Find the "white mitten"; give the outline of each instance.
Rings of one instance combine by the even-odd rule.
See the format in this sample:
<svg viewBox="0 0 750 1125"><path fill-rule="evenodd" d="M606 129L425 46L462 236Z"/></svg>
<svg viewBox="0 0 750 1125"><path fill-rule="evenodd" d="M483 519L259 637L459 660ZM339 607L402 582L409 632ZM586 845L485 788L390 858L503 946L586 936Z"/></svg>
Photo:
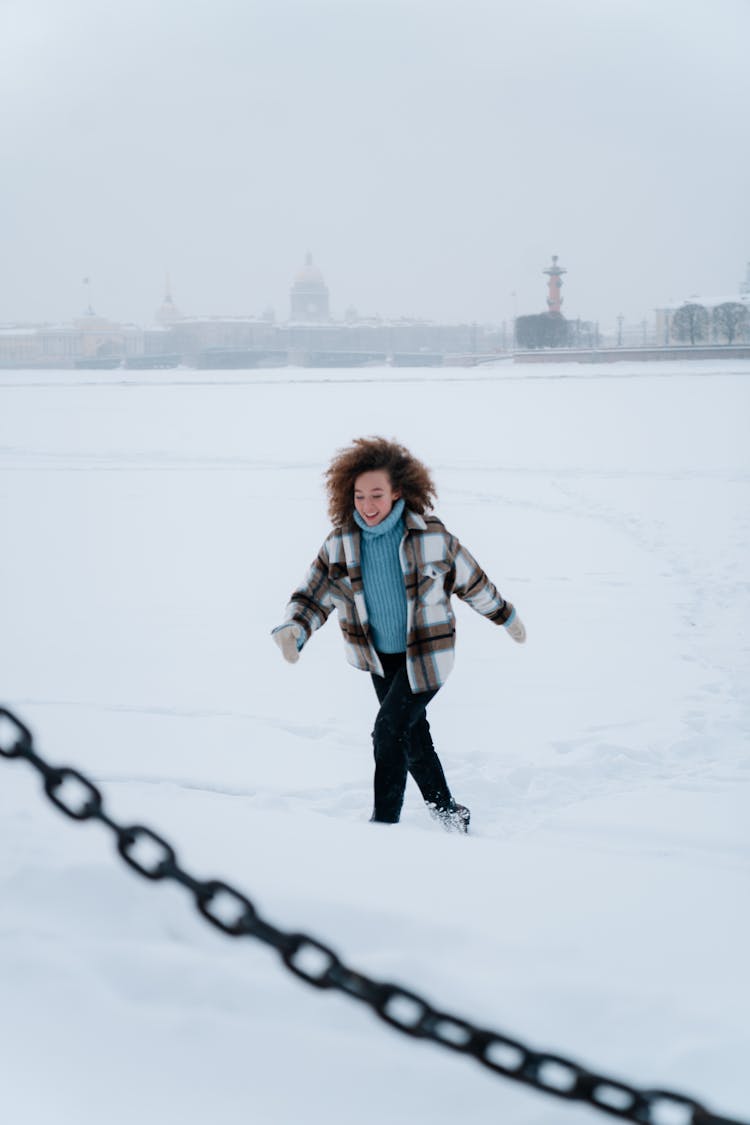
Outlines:
<svg viewBox="0 0 750 1125"><path fill-rule="evenodd" d="M515 642L522 644L526 642L526 631L523 623L517 613L514 614L509 623L505 625L506 630Z"/></svg>
<svg viewBox="0 0 750 1125"><path fill-rule="evenodd" d="M303 636L301 627L294 623L290 623L279 627L272 634L274 641L280 649L285 660L290 663L296 663L299 658L299 651L297 645L297 640Z"/></svg>

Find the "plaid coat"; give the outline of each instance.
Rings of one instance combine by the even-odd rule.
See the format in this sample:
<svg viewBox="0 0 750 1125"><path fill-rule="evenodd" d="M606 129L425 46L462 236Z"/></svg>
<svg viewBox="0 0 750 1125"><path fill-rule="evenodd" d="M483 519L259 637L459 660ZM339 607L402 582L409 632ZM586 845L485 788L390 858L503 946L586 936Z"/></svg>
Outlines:
<svg viewBox="0 0 750 1125"><path fill-rule="evenodd" d="M405 532L399 550L407 599L407 625L406 654L408 679L413 692L436 690L444 683L454 663L455 619L451 606L451 594L455 594L497 625L508 622L514 607L503 598L472 556L435 516L424 517L405 509ZM347 659L354 667L383 676L383 669L371 639L361 570L360 529L353 523L331 530L300 587L294 591L286 610L285 623L292 622L302 627L305 643L316 629L322 626L335 608L345 642Z"/></svg>

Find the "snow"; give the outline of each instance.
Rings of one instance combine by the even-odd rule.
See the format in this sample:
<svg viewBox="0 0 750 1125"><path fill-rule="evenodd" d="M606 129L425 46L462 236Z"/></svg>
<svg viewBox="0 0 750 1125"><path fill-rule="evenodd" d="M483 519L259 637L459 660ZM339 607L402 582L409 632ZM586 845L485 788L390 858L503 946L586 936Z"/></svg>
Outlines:
<svg viewBox="0 0 750 1125"><path fill-rule="evenodd" d="M0 372L1 701L25 718L46 758L85 770L102 786L112 816L149 825L172 842L189 871L236 884L277 927L313 933L355 967L425 994L436 1006L636 1085L683 1090L725 1115L749 1115L747 958L750 764L747 746L750 362L735 362L340 372ZM347 998L310 989L285 971L272 950L213 932L180 887L148 884L122 865L104 826L74 824L52 809L27 765L0 761L0 1115L18 1125L263 1123L579 1125L602 1116L496 1077L469 1060L399 1035ZM368 677L347 666L335 621L315 636L294 668L283 664L268 634L327 531L321 475L334 450L367 432L399 437L435 470L442 516L518 608L530 635L523 648L459 603L457 669L429 709L433 733L455 796L473 809L472 836L448 836L428 818L411 783L400 826L370 826L373 694Z"/></svg>

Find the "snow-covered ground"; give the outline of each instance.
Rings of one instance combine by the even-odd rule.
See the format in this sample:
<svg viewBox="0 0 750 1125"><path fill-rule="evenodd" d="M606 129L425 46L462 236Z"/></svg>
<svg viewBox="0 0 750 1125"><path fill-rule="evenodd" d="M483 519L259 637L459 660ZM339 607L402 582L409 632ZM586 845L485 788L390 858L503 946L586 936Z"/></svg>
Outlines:
<svg viewBox="0 0 750 1125"><path fill-rule="evenodd" d="M728 1115L750 1117L747 969L750 765L747 704L750 535L750 362L413 371L217 373L1 372L0 381L0 702L20 712L49 760L76 765L100 781L113 816L146 823L168 837L191 872L234 882L277 926L312 931L354 966L426 994L436 1005L638 1085L681 1089ZM318 993L297 981L257 942L228 940L205 924L179 887L146 884L121 864L104 827L75 825L51 808L28 766L0 761L0 1118L15 1125L197 1125L209 1121L264 1125L497 1125L580 1125L605 1118L491 1075L472 1061L402 1037L345 997ZM520 611L530 636L523 648L459 603L457 668L429 710L435 739L455 795L473 809L472 836L448 836L428 818L411 783L402 824L391 830L371 826L371 725L376 703L368 677L347 666L335 621L314 637L296 667L284 665L268 634L327 531L321 473L336 448L371 432L400 438L434 469L442 515Z"/></svg>

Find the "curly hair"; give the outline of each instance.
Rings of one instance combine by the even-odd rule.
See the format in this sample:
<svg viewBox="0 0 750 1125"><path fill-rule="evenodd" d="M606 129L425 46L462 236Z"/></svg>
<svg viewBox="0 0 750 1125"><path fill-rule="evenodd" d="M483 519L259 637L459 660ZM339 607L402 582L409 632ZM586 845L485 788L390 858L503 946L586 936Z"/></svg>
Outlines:
<svg viewBox="0 0 750 1125"><path fill-rule="evenodd" d="M349 447L339 450L324 475L328 497L328 511L334 526L342 526L352 519L354 508L354 487L356 479L365 472L382 470L388 474L393 489L401 494L407 508L422 515L431 508L437 497L435 485L429 470L402 445L396 442L375 436L355 439Z"/></svg>

